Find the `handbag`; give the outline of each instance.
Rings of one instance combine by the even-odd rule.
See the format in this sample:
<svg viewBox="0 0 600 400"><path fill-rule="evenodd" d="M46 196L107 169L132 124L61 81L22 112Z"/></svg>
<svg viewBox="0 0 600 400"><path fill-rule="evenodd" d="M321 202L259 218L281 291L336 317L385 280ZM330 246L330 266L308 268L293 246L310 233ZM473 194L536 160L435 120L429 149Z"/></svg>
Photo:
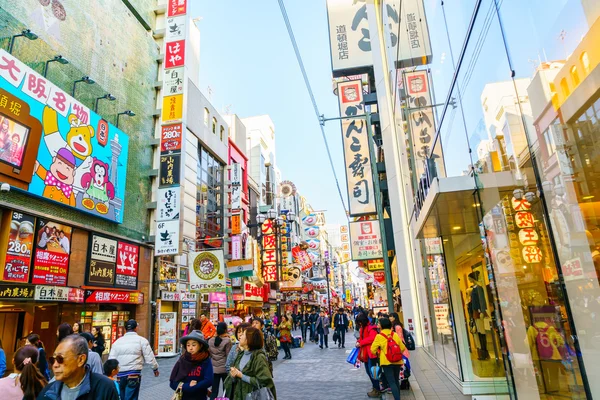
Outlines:
<svg viewBox="0 0 600 400"><path fill-rule="evenodd" d="M245 400L275 400L275 399L269 388L265 387L260 387L260 384L258 390L256 390L252 392L247 394Z"/></svg>
<svg viewBox="0 0 600 400"><path fill-rule="evenodd" d="M171 398L171 400L181 400L183 395L182 388L182 387L184 383L182 382L180 382L177 387L174 393Z"/></svg>
<svg viewBox="0 0 600 400"><path fill-rule="evenodd" d="M336 342L339 340L339 335L338 331L335 331L333 335L333 341Z"/></svg>
<svg viewBox="0 0 600 400"><path fill-rule="evenodd" d="M348 356L346 361L351 364L354 365L356 364L358 357L359 352L359 348L355 347L356 348L353 348Z"/></svg>

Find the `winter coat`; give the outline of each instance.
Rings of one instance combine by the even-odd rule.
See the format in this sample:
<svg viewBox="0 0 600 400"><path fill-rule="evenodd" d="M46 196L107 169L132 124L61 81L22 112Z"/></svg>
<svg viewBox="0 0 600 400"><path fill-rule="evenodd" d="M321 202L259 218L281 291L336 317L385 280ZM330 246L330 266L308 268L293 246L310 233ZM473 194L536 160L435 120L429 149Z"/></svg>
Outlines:
<svg viewBox="0 0 600 400"><path fill-rule="evenodd" d="M178 381L170 380L170 387L175 391L180 383L183 383L182 388L182 400L201 399L205 399L207 396L207 389L213 385L213 367L210 357L201 362L197 362L195 367L191 369L188 375L183 379ZM185 360L182 355L173 368L176 374L178 368L183 368L183 363L189 363L194 361ZM191 381L196 381L195 386L190 386Z"/></svg>
<svg viewBox="0 0 600 400"><path fill-rule="evenodd" d="M263 350L257 350L252 352L251 358L241 372L250 378L250 385L239 378L234 378L229 374L225 380L224 385L226 396L231 400L245 400L247 395L261 387L265 387L269 388L276 400L276 392L272 374L270 373L267 357ZM244 352L238 352L237 356L233 365L234 367L238 368Z"/></svg>
<svg viewBox="0 0 600 400"><path fill-rule="evenodd" d="M222 338L222 341L218 347L215 346L216 337L214 337L209 340L209 349L211 356L212 360L213 372L216 374L222 374L226 373L226 363L227 359L232 347L232 343L229 337Z"/></svg>
<svg viewBox="0 0 600 400"><path fill-rule="evenodd" d="M389 338L391 334L392 339L397 343L400 348L401 354L406 348L401 337L395 333L392 334L391 329L382 329L381 333L376 335L376 337L372 344L370 349L372 354L376 355L379 354L379 361L382 366L391 364L400 365L403 363L402 359L397 362L391 362L386 358L388 347L388 339L382 335L386 334L385 335Z"/></svg>
<svg viewBox="0 0 600 400"><path fill-rule="evenodd" d="M38 365L37 363L38 368L42 374L46 379L48 381L50 380L49 367L48 362L46 357L46 353L43 347L39 347L38 350L39 354L38 359Z"/></svg>
<svg viewBox="0 0 600 400"><path fill-rule="evenodd" d="M105 341L104 337L102 333L98 333L98 334L99 335L95 336L94 344L97 345L93 347L92 350L102 357L102 355L105 349Z"/></svg>
<svg viewBox="0 0 600 400"><path fill-rule="evenodd" d="M378 333L374 325L369 324L366 326L360 328L359 334L359 338L357 341L360 347L359 357L360 361L366 362L370 358L376 358L376 355L373 354L371 350L371 346L375 339Z"/></svg>
<svg viewBox="0 0 600 400"><path fill-rule="evenodd" d="M77 400L119 400L119 396L113 380L102 375L91 372L86 365L86 374L82 383L81 382L81 387ZM59 400L63 386L63 382L59 381L53 381L47 385L37 397L38 400Z"/></svg>
<svg viewBox="0 0 600 400"><path fill-rule="evenodd" d="M216 329L213 323L207 319L206 319L204 323L201 325L201 329L202 333L204 336L205 340L208 340L216 335Z"/></svg>
<svg viewBox="0 0 600 400"><path fill-rule="evenodd" d="M316 326L317 333L323 333L324 335L328 335L329 333L330 321L329 317L325 316L324 317L320 317L317 319Z"/></svg>
<svg viewBox="0 0 600 400"><path fill-rule="evenodd" d="M153 352L147 339L139 335L135 332L127 332L125 335L115 341L111 347L108 359L116 359L119 363L120 373L137 371L141 372L144 362L150 365L153 370L158 370L158 365Z"/></svg>
<svg viewBox="0 0 600 400"><path fill-rule="evenodd" d="M291 332L291 323L289 322L282 322L278 327L280 335L280 339L279 337L280 342L289 343L293 342L292 341Z"/></svg>

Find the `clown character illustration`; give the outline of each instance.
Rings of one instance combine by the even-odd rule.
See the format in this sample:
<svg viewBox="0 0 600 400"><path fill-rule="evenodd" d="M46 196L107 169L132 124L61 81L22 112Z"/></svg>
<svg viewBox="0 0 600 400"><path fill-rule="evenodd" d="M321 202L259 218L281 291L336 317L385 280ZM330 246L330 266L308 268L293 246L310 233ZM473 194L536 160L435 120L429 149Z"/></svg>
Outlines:
<svg viewBox="0 0 600 400"><path fill-rule="evenodd" d="M66 134L66 139L62 136L58 126L58 115L56 111L50 107L46 106L43 111L42 119L44 134L44 141L51 156L54 157L59 149L65 148L69 150L75 158L76 172L74 189L78 192L83 192L84 188L79 186L82 181L83 175L90 171L92 164L92 157L90 156L93 150L92 139L95 135L95 131L93 127L79 120L75 114L69 114L68 119L70 126L69 130Z"/></svg>
<svg viewBox="0 0 600 400"><path fill-rule="evenodd" d="M76 203L73 191L73 186L75 174L75 158L70 150L66 148L61 148L53 158L49 171L47 170L36 161L35 172L44 182L45 186L43 193L43 197L74 207Z"/></svg>
<svg viewBox="0 0 600 400"><path fill-rule="evenodd" d="M81 183L82 188L85 190L84 197L82 204L84 207L91 210L95 207L97 211L105 215L109 209L109 200L114 199L115 193L113 184L109 180L109 175L108 173L109 165L93 157L90 171L86 173L82 176Z"/></svg>

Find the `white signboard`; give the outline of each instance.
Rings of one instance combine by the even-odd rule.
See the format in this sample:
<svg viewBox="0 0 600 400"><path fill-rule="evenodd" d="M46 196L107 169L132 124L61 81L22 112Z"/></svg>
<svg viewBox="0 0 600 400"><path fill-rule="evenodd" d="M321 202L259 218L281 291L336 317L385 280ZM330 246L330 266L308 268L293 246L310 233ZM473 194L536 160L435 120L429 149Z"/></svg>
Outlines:
<svg viewBox="0 0 600 400"><path fill-rule="evenodd" d="M166 355L175 353L177 350L176 335L177 317L177 313L173 312L161 312L159 318L158 355Z"/></svg>
<svg viewBox="0 0 600 400"><path fill-rule="evenodd" d="M425 242L426 252L428 254L442 254L442 240L439 236L435 238L425 238Z"/></svg>
<svg viewBox="0 0 600 400"><path fill-rule="evenodd" d="M175 68L164 70L163 86L163 90L166 95L172 95L179 94L183 93L184 75L184 67Z"/></svg>
<svg viewBox="0 0 600 400"><path fill-rule="evenodd" d="M179 250L179 220L172 221L157 222L157 227L155 241L155 256L174 254L178 254Z"/></svg>
<svg viewBox="0 0 600 400"><path fill-rule="evenodd" d="M241 236L237 235L233 236L232 236L231 240L232 246L231 252L232 256L232 260L238 260L242 258L242 247Z"/></svg>
<svg viewBox="0 0 600 400"><path fill-rule="evenodd" d="M165 35L166 41L171 41L185 39L185 27L186 15L170 17L166 19L166 30Z"/></svg>
<svg viewBox="0 0 600 400"><path fill-rule="evenodd" d="M424 9L424 4L423 0L384 0L386 12L384 18L388 20L384 25L387 29L386 33L389 37L390 43L392 46L390 50L395 58L397 53L396 68L403 68L429 64L431 62L432 54L426 15ZM397 37L399 31L401 37ZM401 45L398 50L398 43ZM401 26L399 30L399 23Z"/></svg>
<svg viewBox="0 0 600 400"><path fill-rule="evenodd" d="M356 216L367 215L376 213L373 178L366 123L364 119L353 118L341 120L348 195L350 216ZM360 80L342 82L338 83L338 95L341 115L351 116L364 114L363 98Z"/></svg>
<svg viewBox="0 0 600 400"><path fill-rule="evenodd" d="M408 111L408 117L410 128L413 151L412 152L415 159L416 175L419 179L425 171L425 164L427 157L432 155L435 160L438 176L445 176L442 154L442 147L439 142L433 150L434 139L436 130L435 126L434 111L432 103L427 70L419 70L404 74Z"/></svg>
<svg viewBox="0 0 600 400"><path fill-rule="evenodd" d="M95 235L92 235L92 242L91 257L96 260L101 261L105 261L115 263L117 255L117 241L99 236Z"/></svg>
<svg viewBox="0 0 600 400"><path fill-rule="evenodd" d="M181 186L158 189L157 208L157 216L156 214L157 221L161 221L178 220L180 212L180 202Z"/></svg>
<svg viewBox="0 0 600 400"><path fill-rule="evenodd" d="M233 163L231 169L231 178L230 180L232 185L241 185L242 183L242 174L241 165L238 163Z"/></svg>
<svg viewBox="0 0 600 400"><path fill-rule="evenodd" d="M161 300L168 301L197 301L197 295L196 293L184 292L173 292L161 291Z"/></svg>
<svg viewBox="0 0 600 400"><path fill-rule="evenodd" d="M262 293L262 289L253 283L247 281L245 282L244 283L244 300L258 301L262 302L263 300Z"/></svg>
<svg viewBox="0 0 600 400"><path fill-rule="evenodd" d="M226 286L225 281L225 271L223 250L210 250L212 251L194 252L188 254L190 273L190 290L206 292L214 292L225 291Z"/></svg>
<svg viewBox="0 0 600 400"><path fill-rule="evenodd" d="M380 226L378 220L370 220L368 221L362 221L350 222L351 251L353 260L360 261L383 258L383 252L380 234Z"/></svg>
<svg viewBox="0 0 600 400"><path fill-rule="evenodd" d="M238 163L234 163L231 168L230 179L232 187L231 196L231 200L232 210L237 210L241 209L241 203L242 181L242 174L241 165Z"/></svg>

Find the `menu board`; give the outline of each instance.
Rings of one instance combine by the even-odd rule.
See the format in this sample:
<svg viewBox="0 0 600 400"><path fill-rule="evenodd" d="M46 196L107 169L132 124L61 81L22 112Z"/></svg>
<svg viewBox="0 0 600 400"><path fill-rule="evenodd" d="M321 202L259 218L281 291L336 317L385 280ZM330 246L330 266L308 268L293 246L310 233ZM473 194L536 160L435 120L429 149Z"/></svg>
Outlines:
<svg viewBox="0 0 600 400"><path fill-rule="evenodd" d="M10 219L10 228L4 264L3 281L28 283L29 279L34 233L35 217L18 212L12 212Z"/></svg>
<svg viewBox="0 0 600 400"><path fill-rule="evenodd" d="M33 266L33 272L32 283L35 284L61 286L67 286L67 281L70 253L72 234L72 227L52 221L42 219L38 219L36 230L37 234L35 246L35 254Z"/></svg>
<svg viewBox="0 0 600 400"><path fill-rule="evenodd" d="M161 312L159 322L158 349L158 354L161 355L175 352L176 338L177 313L173 312Z"/></svg>
<svg viewBox="0 0 600 400"><path fill-rule="evenodd" d="M88 273L86 279L86 283L92 285L104 286L131 289L137 289L137 280L139 269L139 246L133 244L107 237L92 234L90 241Z"/></svg>

